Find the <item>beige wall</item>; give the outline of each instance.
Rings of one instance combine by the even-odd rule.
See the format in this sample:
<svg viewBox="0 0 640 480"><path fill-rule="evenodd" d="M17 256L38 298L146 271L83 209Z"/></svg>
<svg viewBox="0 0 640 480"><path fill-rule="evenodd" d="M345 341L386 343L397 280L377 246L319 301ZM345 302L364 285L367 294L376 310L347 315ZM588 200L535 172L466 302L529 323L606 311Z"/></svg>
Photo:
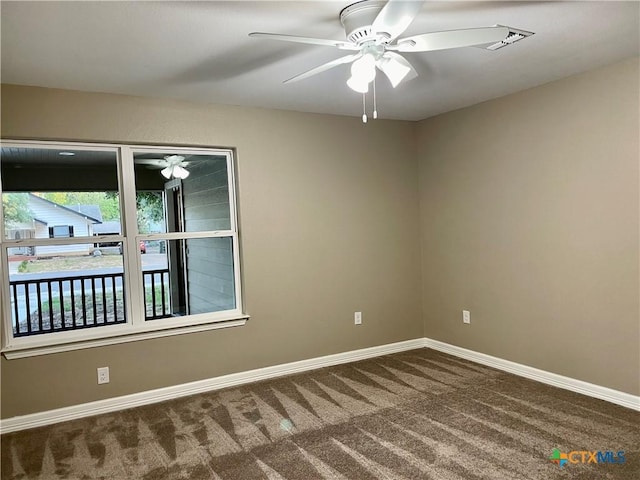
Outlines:
<svg viewBox="0 0 640 480"><path fill-rule="evenodd" d="M58 139L237 147L244 286L247 312L252 316L247 326L9 361L1 358L3 418L50 409L272 365L420 337L424 333L420 318L420 287L417 165L415 123L378 121L364 125L356 118L194 104L182 102L12 86L2 86L2 137L10 138ZM106 365L111 367L111 384L96 386L96 367ZM353 311L363 311L363 326L353 326Z"/></svg>
<svg viewBox="0 0 640 480"><path fill-rule="evenodd" d="M237 147L245 300L251 320L243 327L16 360L0 359L2 379L2 418L56 408L266 366L424 336L633 394L640 394L639 175L639 65L636 59L417 123L382 121L362 125L357 118L318 115L11 86L2 88L2 137L81 140ZM111 384L98 387L95 383L96 366L111 366ZM355 328L352 317L354 310L364 311L364 325ZM472 325L461 324L461 309L471 310Z"/></svg>
<svg viewBox="0 0 640 480"><path fill-rule="evenodd" d="M636 395L640 394L639 231L639 67L638 58L421 122L419 128L423 293L425 335L434 339ZM471 311L471 325L462 325L461 310Z"/></svg>

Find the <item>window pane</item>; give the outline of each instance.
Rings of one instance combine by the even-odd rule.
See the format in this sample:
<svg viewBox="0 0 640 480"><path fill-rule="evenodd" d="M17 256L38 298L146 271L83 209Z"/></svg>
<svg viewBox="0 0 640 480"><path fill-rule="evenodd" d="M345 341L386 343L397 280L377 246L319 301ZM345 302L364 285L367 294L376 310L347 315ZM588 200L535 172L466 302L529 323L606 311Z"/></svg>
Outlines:
<svg viewBox="0 0 640 480"><path fill-rule="evenodd" d="M117 157L115 152L15 147L3 146L1 151L2 199L4 217L5 239L12 240L34 238L89 237L100 234L120 233L120 209L117 179Z"/></svg>
<svg viewBox="0 0 640 480"><path fill-rule="evenodd" d="M138 224L140 233L193 232L227 230L231 229L227 163L226 157L217 155L179 155L168 153L134 153L134 157L138 210Z"/></svg>
<svg viewBox="0 0 640 480"><path fill-rule="evenodd" d="M11 315L14 337L25 336L125 323L123 279L123 262L119 243L109 247L96 248L96 244L76 244L64 246L26 247L39 250L37 256L31 251L24 251L22 247L7 248L9 271ZM45 247L48 253L41 252Z"/></svg>
<svg viewBox="0 0 640 480"><path fill-rule="evenodd" d="M233 254L233 243L231 237L220 237L151 242L146 242L146 252L142 257L145 302L147 320L236 309Z"/></svg>
<svg viewBox="0 0 640 480"><path fill-rule="evenodd" d="M49 236L52 238L69 238L74 236L74 226L70 225L62 225L58 226L49 227Z"/></svg>

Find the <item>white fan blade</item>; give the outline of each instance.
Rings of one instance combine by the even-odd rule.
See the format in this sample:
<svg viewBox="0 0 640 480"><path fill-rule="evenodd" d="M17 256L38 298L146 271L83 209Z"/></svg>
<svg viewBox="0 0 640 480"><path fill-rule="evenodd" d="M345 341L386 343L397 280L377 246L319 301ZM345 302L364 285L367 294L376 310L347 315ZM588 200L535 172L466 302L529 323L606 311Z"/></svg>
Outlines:
<svg viewBox="0 0 640 480"><path fill-rule="evenodd" d="M385 33L389 34L391 40L395 39L407 29L419 12L423 4L422 0L389 0L376 17L372 24L372 31L375 33Z"/></svg>
<svg viewBox="0 0 640 480"><path fill-rule="evenodd" d="M322 39L281 34L258 32L249 33L249 37L262 38L290 42L335 47L347 50L359 50L358 46L349 42L340 41L338 40Z"/></svg>
<svg viewBox="0 0 640 480"><path fill-rule="evenodd" d="M161 168L165 167L167 165L167 161L164 159L136 159L135 158L134 163L138 165L146 165L150 167L154 167Z"/></svg>
<svg viewBox="0 0 640 480"><path fill-rule="evenodd" d="M137 158L134 162L140 164L156 164L160 162L165 162L166 164L166 160L164 158L152 159L146 159L148 158L141 159Z"/></svg>
<svg viewBox="0 0 640 480"><path fill-rule="evenodd" d="M387 51L383 56L376 64L379 69L386 75L394 88L402 81L412 79L418 76L418 74L410 63L402 56L396 53Z"/></svg>
<svg viewBox="0 0 640 480"><path fill-rule="evenodd" d="M509 31L508 27L500 26L491 27L467 29L437 32L433 32L404 38L398 40L397 45L392 46L391 49L402 52L422 52L464 47L497 42L502 40L507 37Z"/></svg>
<svg viewBox="0 0 640 480"><path fill-rule="evenodd" d="M283 82L284 83L289 83L301 80L330 69L340 65L352 62L361 57L362 55L359 53L341 57L335 60L326 63L307 71L293 77Z"/></svg>

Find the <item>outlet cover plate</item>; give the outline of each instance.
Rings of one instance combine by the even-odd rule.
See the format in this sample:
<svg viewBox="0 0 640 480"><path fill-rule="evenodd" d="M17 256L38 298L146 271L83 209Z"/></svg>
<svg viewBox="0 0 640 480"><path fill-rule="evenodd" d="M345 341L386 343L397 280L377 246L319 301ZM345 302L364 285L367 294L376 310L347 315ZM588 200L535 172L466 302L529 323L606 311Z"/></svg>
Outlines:
<svg viewBox="0 0 640 480"><path fill-rule="evenodd" d="M110 382L109 367L100 367L98 368L97 369L97 383L100 384L106 384Z"/></svg>

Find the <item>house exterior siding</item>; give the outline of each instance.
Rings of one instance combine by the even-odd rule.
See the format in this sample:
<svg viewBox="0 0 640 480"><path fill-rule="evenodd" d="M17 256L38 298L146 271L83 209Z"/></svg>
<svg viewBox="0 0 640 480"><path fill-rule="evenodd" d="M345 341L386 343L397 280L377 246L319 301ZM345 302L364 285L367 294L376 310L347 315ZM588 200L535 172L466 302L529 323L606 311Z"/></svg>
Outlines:
<svg viewBox="0 0 640 480"><path fill-rule="evenodd" d="M192 314L231 309L235 307L235 296L232 241L227 238L216 238L214 239L195 239L187 241L187 270L189 307ZM194 165L189 177L183 181L185 230L190 231L213 230L225 230L230 228L228 177L225 157Z"/></svg>

